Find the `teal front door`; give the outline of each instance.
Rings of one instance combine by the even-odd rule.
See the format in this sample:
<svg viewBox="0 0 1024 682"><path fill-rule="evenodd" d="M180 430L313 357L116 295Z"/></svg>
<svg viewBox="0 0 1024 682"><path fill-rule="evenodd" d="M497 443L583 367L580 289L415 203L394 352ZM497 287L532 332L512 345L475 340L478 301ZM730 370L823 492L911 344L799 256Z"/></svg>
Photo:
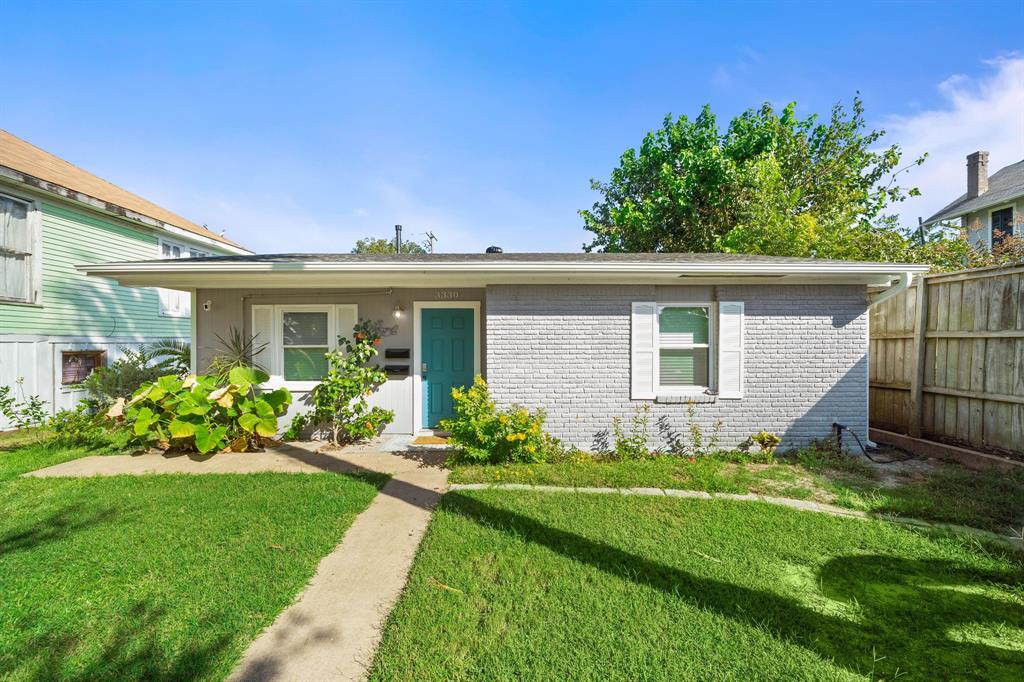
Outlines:
<svg viewBox="0 0 1024 682"><path fill-rule="evenodd" d="M453 416L452 388L471 385L474 377L474 310L458 308L427 308L422 310L421 356L422 360L421 370L423 382L423 427L430 428L437 426L439 421Z"/></svg>

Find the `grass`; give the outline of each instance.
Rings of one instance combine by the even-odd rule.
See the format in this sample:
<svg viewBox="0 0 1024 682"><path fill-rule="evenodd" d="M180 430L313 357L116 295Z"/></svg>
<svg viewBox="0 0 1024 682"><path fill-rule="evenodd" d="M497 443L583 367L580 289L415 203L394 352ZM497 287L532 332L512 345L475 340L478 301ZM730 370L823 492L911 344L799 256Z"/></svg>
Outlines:
<svg viewBox="0 0 1024 682"><path fill-rule="evenodd" d="M453 468L452 483L516 483L570 486L655 487L731 493L753 493L814 500L883 515L888 514L972 526L1005 534L1020 533L1024 527L1024 474L969 471L955 465L937 463L911 468L899 465L871 466L853 455L840 455L805 449L769 464L746 463L732 454L704 456L690 460L683 457L661 456L645 460L613 462L591 461L540 464L462 465Z"/></svg>
<svg viewBox="0 0 1024 682"><path fill-rule="evenodd" d="M312 575L320 559L335 546L357 514L369 504L385 477L326 474L277 474L28 479L15 477L18 473L93 453L82 449L59 450L36 442L19 447L7 440L0 457L0 517L0 679L22 680L169 679L221 679L229 673L250 641L284 609Z"/></svg>
<svg viewBox="0 0 1024 682"><path fill-rule="evenodd" d="M959 536L936 536L880 521L859 521L753 503L662 498L483 490L453 492L444 496L422 545L404 595L390 617L371 675L372 680L642 679L647 680L732 679L960 679L1024 680L1024 566L1019 558Z"/></svg>
<svg viewBox="0 0 1024 682"><path fill-rule="evenodd" d="M130 450L127 444L128 437L126 433L115 434L108 443L77 447L63 447L47 441L48 433L36 430L0 432L0 482L16 477L23 473L91 455L122 454Z"/></svg>

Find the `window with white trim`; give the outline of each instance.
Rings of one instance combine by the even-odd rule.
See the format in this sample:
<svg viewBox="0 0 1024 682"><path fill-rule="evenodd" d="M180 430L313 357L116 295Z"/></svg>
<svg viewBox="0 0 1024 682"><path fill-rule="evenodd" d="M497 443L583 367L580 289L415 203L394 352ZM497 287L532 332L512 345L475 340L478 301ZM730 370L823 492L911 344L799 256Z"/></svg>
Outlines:
<svg viewBox="0 0 1024 682"><path fill-rule="evenodd" d="M711 387L711 342L713 338L711 305L681 304L659 304L657 308L658 319L655 340L657 348L657 370L656 393L663 394L702 392Z"/></svg>
<svg viewBox="0 0 1024 682"><path fill-rule="evenodd" d="M282 310L281 318L282 374L285 381L319 381L326 373L328 369L326 354L333 347L330 314L330 310L326 308L322 310Z"/></svg>
<svg viewBox="0 0 1024 682"><path fill-rule="evenodd" d="M191 313L191 296L189 292L167 289L158 289L161 315L176 317L188 317ZM161 238L159 243L161 259L173 259L206 257L213 254L183 244Z"/></svg>
<svg viewBox="0 0 1024 682"><path fill-rule="evenodd" d="M283 383L293 390L309 390L321 380L329 367L325 354L338 348L340 336L349 336L358 320L358 305L351 304L253 304L251 311L251 326L249 331L259 352L254 354L252 361L267 371L273 384Z"/></svg>
<svg viewBox="0 0 1024 682"><path fill-rule="evenodd" d="M36 303L39 289L37 280L38 262L38 214L32 202L0 194L0 301L24 303Z"/></svg>

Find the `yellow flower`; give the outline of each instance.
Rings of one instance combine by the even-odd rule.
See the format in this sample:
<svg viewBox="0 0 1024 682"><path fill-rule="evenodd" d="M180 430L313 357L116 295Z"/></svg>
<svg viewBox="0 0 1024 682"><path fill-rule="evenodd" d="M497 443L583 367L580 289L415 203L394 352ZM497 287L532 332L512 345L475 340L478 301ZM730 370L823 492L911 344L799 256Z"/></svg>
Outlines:
<svg viewBox="0 0 1024 682"><path fill-rule="evenodd" d="M501 415L499 418L499 422L502 424L507 424L509 420L508 416L506 415Z"/></svg>

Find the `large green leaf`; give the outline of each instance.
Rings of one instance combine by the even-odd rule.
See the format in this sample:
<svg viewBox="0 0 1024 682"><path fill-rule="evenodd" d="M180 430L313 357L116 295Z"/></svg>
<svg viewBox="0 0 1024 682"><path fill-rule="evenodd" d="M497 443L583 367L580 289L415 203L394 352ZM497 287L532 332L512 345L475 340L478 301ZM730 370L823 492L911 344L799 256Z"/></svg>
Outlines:
<svg viewBox="0 0 1024 682"><path fill-rule="evenodd" d="M182 388L182 380L175 375L160 376L156 381L156 385L168 393L174 393Z"/></svg>
<svg viewBox="0 0 1024 682"><path fill-rule="evenodd" d="M269 376L263 371L253 367L242 366L233 368L229 373L228 377L230 382L238 386L241 391L246 391L250 386L261 384L269 380Z"/></svg>
<svg viewBox="0 0 1024 682"><path fill-rule="evenodd" d="M157 421L157 418L149 407L143 407L138 411L133 429L135 436L143 436L148 432L150 427L153 422Z"/></svg>
<svg viewBox="0 0 1024 682"><path fill-rule="evenodd" d="M268 403L272 407L275 414L280 415L286 411L287 406L291 404L292 398L288 389L282 387L270 392L262 394L260 398Z"/></svg>
<svg viewBox="0 0 1024 682"><path fill-rule="evenodd" d="M168 427L171 438L185 438L195 435L196 429L196 425L194 424L176 417L169 423Z"/></svg>
<svg viewBox="0 0 1024 682"><path fill-rule="evenodd" d="M196 448L199 452L204 454L221 449L226 445L227 426L219 426L213 429L209 429L205 424L200 424L195 427L195 442Z"/></svg>

